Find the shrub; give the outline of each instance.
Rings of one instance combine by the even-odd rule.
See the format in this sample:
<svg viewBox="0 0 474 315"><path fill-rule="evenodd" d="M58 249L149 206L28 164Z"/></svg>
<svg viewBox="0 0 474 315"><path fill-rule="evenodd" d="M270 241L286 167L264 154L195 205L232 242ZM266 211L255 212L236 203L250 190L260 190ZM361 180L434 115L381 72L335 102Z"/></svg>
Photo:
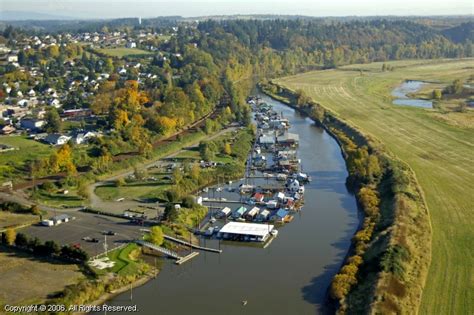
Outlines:
<svg viewBox="0 0 474 315"><path fill-rule="evenodd" d="M408 250L400 245L396 245L388 248L382 257L381 262L380 260L380 265L383 271L392 273L399 279L403 280L403 276L405 271L404 262L409 259L409 254Z"/></svg>

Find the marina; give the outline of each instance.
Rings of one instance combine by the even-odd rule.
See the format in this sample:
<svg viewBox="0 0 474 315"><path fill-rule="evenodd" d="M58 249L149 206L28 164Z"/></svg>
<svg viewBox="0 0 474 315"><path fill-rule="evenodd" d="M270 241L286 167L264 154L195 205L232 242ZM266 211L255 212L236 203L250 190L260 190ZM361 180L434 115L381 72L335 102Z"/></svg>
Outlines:
<svg viewBox="0 0 474 315"><path fill-rule="evenodd" d="M235 226L227 221L240 222L235 224L244 226L247 224L262 225L262 230L267 229L263 225L271 223L280 226L293 221L293 213L301 210L304 204L305 185L311 181L311 177L302 171L301 160L298 156L298 150L300 139L298 133L290 132L291 124L289 119L285 118L282 112L275 111L272 106L256 97L251 97L248 101L254 112L254 122L257 127L255 141L247 162L245 177L238 186L218 187L212 187L205 191L206 195L201 196L203 202L210 210L207 223L202 224L200 234L208 238L214 238L244 242L263 242L270 240L268 236L222 232L227 227ZM275 237L278 233L273 224L268 233L272 230Z"/></svg>
<svg viewBox="0 0 474 315"><path fill-rule="evenodd" d="M197 256L180 266L173 263L164 263L157 278L140 287L134 289L134 297L132 302L126 292L110 301L111 305L139 304L144 313L154 313L158 306L162 314L207 314L211 313L242 314L242 301L247 301L245 308L246 314L313 314L322 312L321 305L332 277L339 267L350 245L352 236L358 225L357 209L355 199L347 190L345 184L347 172L338 144L325 131L315 126L312 121L284 105L261 94L261 101L288 120L289 124L288 131L299 136L298 147L281 151L297 151L297 159L301 160L300 170L291 173L248 168L248 176L240 180L211 187L201 194L204 204L210 208L207 220L201 227L201 233L212 227L212 236L198 236L203 247L222 249L221 254L203 251ZM219 230L229 223L259 224L268 230L268 225L273 225L277 235L270 235L265 242L225 239L219 236ZM289 178L298 177L298 173L305 173L309 179L304 182L303 207L298 210L283 210L276 216L280 206L277 198L290 195L285 186ZM256 206L260 209L258 214L242 221L233 220L231 216L241 205L250 211ZM262 154L267 157L267 170L274 164L274 153L272 149L264 149L256 143L253 155ZM273 191L266 193L255 190L258 186ZM240 194L240 186L246 193ZM207 302L212 295L212 303ZM264 173L273 175L264 177Z"/></svg>

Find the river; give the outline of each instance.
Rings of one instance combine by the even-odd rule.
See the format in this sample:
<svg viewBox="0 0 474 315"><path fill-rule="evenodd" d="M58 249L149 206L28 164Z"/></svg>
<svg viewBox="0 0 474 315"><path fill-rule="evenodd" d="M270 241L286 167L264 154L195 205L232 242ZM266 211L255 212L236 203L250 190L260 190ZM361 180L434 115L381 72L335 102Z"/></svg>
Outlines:
<svg viewBox="0 0 474 315"><path fill-rule="evenodd" d="M347 171L338 144L322 129L315 126L311 120L283 104L264 95L261 95L265 102L272 104L277 112L282 112L291 124L291 132L298 133L300 138L299 155L305 172L312 176L312 183L306 184L305 204L301 212L296 214L294 220L279 229L279 234L268 247L262 248L249 246L221 245L222 254L201 252L199 256L179 267L171 261L164 263L160 275L143 286L133 289L133 300L130 302L130 292L123 293L107 303L114 305L137 305L141 314L226 314L317 314L322 312L321 306L332 277L339 268L350 246L350 239L355 232L359 221L355 198L347 190L345 186ZM205 246L218 247L217 241L208 241ZM241 300L248 300L246 307L242 305Z"/></svg>

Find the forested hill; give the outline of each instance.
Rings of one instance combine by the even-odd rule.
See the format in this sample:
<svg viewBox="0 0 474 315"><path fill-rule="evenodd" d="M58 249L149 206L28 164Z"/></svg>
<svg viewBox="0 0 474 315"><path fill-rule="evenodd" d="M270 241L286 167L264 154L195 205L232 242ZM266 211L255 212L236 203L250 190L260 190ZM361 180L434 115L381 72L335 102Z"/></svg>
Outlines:
<svg viewBox="0 0 474 315"><path fill-rule="evenodd" d="M462 23L461 25L446 29L442 31L443 35L455 42L460 43L473 42L474 40L474 22L470 22L468 23Z"/></svg>
<svg viewBox="0 0 474 315"><path fill-rule="evenodd" d="M315 63L330 67L348 63L362 63L372 61L382 61L390 59L455 57L467 57L472 55L472 45L471 41L465 41L461 44L457 44L446 37L441 32L427 26L409 21L395 21L385 20L338 22L328 24L320 21L296 20L253 20L249 21L237 20L215 21L208 21L199 23L198 29L209 34L230 33L238 39L239 43L253 51L266 48L284 52L289 50L300 51L310 55ZM463 35L457 34L458 28L451 28L451 38L456 38ZM463 33L462 27L458 33Z"/></svg>

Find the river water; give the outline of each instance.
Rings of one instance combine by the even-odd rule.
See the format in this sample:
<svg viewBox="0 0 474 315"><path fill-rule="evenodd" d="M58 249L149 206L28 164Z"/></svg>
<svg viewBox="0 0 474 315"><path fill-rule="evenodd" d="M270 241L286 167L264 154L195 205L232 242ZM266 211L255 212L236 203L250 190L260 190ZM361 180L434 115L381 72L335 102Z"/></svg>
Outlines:
<svg viewBox="0 0 474 315"><path fill-rule="evenodd" d="M358 225L358 214L354 196L347 191L345 184L347 172L338 144L323 130L315 126L312 121L279 102L261 94L265 102L272 104L276 110L289 119L291 126L290 132L298 133L300 138L299 155L305 172L312 176L312 182L305 185L305 204L301 212L296 214L293 221L280 228L278 236L265 248L221 243L222 254L201 252L199 256L180 266L175 265L172 261L165 262L159 276L143 286L133 289L133 300L130 302L130 292L125 292L107 303L114 305L137 305L141 314L225 314L317 314L323 312L321 306L332 277L339 268L350 246L350 240ZM205 246L218 248L217 241L207 240ZM247 306L242 305L242 300L248 300Z"/></svg>

